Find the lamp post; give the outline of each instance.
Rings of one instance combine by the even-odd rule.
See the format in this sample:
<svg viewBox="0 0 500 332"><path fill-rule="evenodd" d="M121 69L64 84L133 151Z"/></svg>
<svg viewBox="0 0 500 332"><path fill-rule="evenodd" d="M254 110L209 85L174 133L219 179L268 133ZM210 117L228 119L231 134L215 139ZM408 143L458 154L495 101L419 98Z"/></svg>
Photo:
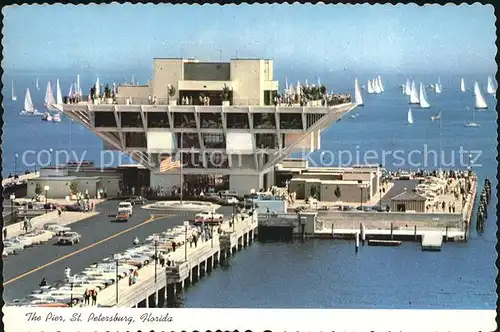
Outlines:
<svg viewBox="0 0 500 332"><path fill-rule="evenodd" d="M215 225L211 224L211 248L213 248L214 234L213 230L214 226Z"/></svg>
<svg viewBox="0 0 500 332"><path fill-rule="evenodd" d="M470 174L472 167L472 154L469 154L468 157L468 167L467 167Z"/></svg>
<svg viewBox="0 0 500 332"><path fill-rule="evenodd" d="M382 190L383 189L379 188L379 193L380 197L379 202L380 206L380 210L382 210Z"/></svg>
<svg viewBox="0 0 500 332"><path fill-rule="evenodd" d="M47 213L47 209L48 199L47 201L48 192L50 188L48 185L46 185L44 186L45 196L45 213Z"/></svg>
<svg viewBox="0 0 500 332"><path fill-rule="evenodd" d="M18 157L19 157L18 153L15 153L14 158L15 156L15 165L14 178L16 177L17 173L17 167Z"/></svg>
<svg viewBox="0 0 500 332"><path fill-rule="evenodd" d="M119 272L118 273L119 261L119 254L114 254L110 256L115 262L115 299L116 305L118 304L119 294L118 282L118 278Z"/></svg>
<svg viewBox="0 0 500 332"><path fill-rule="evenodd" d="M155 265L155 286L157 282L157 272L158 254L158 249L157 251L158 245L158 238L156 235L154 238L154 243L155 253L154 257Z"/></svg>
<svg viewBox="0 0 500 332"><path fill-rule="evenodd" d="M52 154L53 150L51 147L49 150L50 157L49 162L49 167L52 163Z"/></svg>
<svg viewBox="0 0 500 332"><path fill-rule="evenodd" d="M184 221L185 231L185 260L187 263L187 232L189 224L189 221Z"/></svg>
<svg viewBox="0 0 500 332"><path fill-rule="evenodd" d="M235 223L236 211L235 207L236 209L236 205L233 205L232 221L233 231L234 233L235 229Z"/></svg>
<svg viewBox="0 0 500 332"><path fill-rule="evenodd" d="M368 187L368 184L364 183L361 182L363 181L359 181L358 184L358 188L360 188L360 206L362 211L363 205L363 189Z"/></svg>
<svg viewBox="0 0 500 332"><path fill-rule="evenodd" d="M74 283L77 283L77 278L74 274L72 278L70 278L70 307L73 307L73 291Z"/></svg>
<svg viewBox="0 0 500 332"><path fill-rule="evenodd" d="M255 193L255 189L251 189L250 191L252 208L252 213L254 210L254 200L253 200Z"/></svg>
<svg viewBox="0 0 500 332"><path fill-rule="evenodd" d="M11 223L13 222L14 216L14 201L16 197L14 193L13 192L10 196L11 208Z"/></svg>
<svg viewBox="0 0 500 332"><path fill-rule="evenodd" d="M290 185L290 181L288 180L286 180L285 185L286 183L287 194L290 194L289 185Z"/></svg>

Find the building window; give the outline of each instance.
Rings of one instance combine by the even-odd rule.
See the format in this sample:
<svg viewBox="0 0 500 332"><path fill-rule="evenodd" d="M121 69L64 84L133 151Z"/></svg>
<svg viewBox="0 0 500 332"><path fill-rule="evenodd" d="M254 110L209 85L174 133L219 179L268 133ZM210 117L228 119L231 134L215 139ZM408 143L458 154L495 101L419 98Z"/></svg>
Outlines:
<svg viewBox="0 0 500 332"><path fill-rule="evenodd" d="M277 91L273 90L265 90L264 93L264 105L268 106L273 105L277 105L274 100L277 95Z"/></svg>
<svg viewBox="0 0 500 332"><path fill-rule="evenodd" d="M279 146L276 134L255 134L256 144L257 149L279 149Z"/></svg>
<svg viewBox="0 0 500 332"><path fill-rule="evenodd" d="M306 120L307 128L309 128L312 126L322 118L326 114L322 113L315 113L313 114L306 114Z"/></svg>
<svg viewBox="0 0 500 332"><path fill-rule="evenodd" d="M207 168L229 168L229 162L228 157L225 153L221 152L211 152L206 154L206 160Z"/></svg>
<svg viewBox="0 0 500 332"><path fill-rule="evenodd" d="M174 127L177 128L196 128L196 123L194 113L180 112L176 113L173 113L174 119Z"/></svg>
<svg viewBox="0 0 500 332"><path fill-rule="evenodd" d="M222 120L221 113L199 113L200 117L200 127L203 128L222 128Z"/></svg>
<svg viewBox="0 0 500 332"><path fill-rule="evenodd" d="M142 120L141 116L139 112L121 112L120 117L121 115L121 126L125 128L142 128L143 126Z"/></svg>
<svg viewBox="0 0 500 332"><path fill-rule="evenodd" d="M126 132L125 135L125 139L126 147L129 148L146 148L147 146L147 141L145 133L130 132Z"/></svg>
<svg viewBox="0 0 500 332"><path fill-rule="evenodd" d="M198 133L176 133L177 141L177 148L181 148L181 135L182 137L182 149L188 149L192 148L199 149L200 147L199 139L198 137Z"/></svg>
<svg viewBox="0 0 500 332"><path fill-rule="evenodd" d="M276 127L275 114L273 113L254 113L253 115L253 119L254 129L275 129Z"/></svg>
<svg viewBox="0 0 500 332"><path fill-rule="evenodd" d="M248 114L236 113L226 113L227 127L229 129L249 129L249 123Z"/></svg>
<svg viewBox="0 0 500 332"><path fill-rule="evenodd" d="M224 134L213 134L203 133L202 136L204 147L208 149L226 149L226 142Z"/></svg>
<svg viewBox="0 0 500 332"><path fill-rule="evenodd" d="M303 130L302 114L298 113L281 113L279 114L280 124L280 129Z"/></svg>
<svg viewBox="0 0 500 332"><path fill-rule="evenodd" d="M94 112L94 117L95 127L115 127L116 129L117 125L116 120L114 112Z"/></svg>
<svg viewBox="0 0 500 332"><path fill-rule="evenodd" d="M182 166L188 168L204 168L203 161L201 157L200 153L182 153Z"/></svg>
<svg viewBox="0 0 500 332"><path fill-rule="evenodd" d="M148 128L169 128L169 121L168 114L165 112L149 112L146 114L147 118L147 122Z"/></svg>

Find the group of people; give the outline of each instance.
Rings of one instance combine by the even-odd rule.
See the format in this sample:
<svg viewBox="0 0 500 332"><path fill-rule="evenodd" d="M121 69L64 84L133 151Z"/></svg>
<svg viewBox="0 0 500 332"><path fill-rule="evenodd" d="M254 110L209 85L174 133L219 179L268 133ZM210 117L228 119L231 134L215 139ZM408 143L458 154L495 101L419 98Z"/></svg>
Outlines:
<svg viewBox="0 0 500 332"><path fill-rule="evenodd" d="M84 292L84 305L91 305L93 306L97 305L97 290L93 289L89 290L90 289L86 289ZM92 303L90 304L90 299L92 299Z"/></svg>

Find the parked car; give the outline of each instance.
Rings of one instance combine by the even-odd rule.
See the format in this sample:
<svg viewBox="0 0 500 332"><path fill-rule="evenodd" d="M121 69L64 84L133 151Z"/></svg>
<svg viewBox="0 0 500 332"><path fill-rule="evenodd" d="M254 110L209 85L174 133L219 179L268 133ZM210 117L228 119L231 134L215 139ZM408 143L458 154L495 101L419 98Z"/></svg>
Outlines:
<svg viewBox="0 0 500 332"><path fill-rule="evenodd" d="M60 244L70 244L72 245L76 243L79 243L81 238L81 235L75 232L65 232L65 233L59 236L57 240L57 243Z"/></svg>
<svg viewBox="0 0 500 332"><path fill-rule="evenodd" d="M23 243L19 241L14 241L14 239L6 239L8 240L4 240L4 247L6 247L10 248L16 252L24 250L24 246L25 247Z"/></svg>
<svg viewBox="0 0 500 332"><path fill-rule="evenodd" d="M230 196L224 196L218 201L223 205L234 205L239 203L239 201L236 197Z"/></svg>
<svg viewBox="0 0 500 332"><path fill-rule="evenodd" d="M194 219L195 224L208 223L219 223L223 221L223 215L209 211L204 211L195 215L195 221Z"/></svg>
<svg viewBox="0 0 500 332"><path fill-rule="evenodd" d="M80 204L76 203L75 204L67 205L64 206L64 210L66 211L77 212L82 212L84 211L84 207Z"/></svg>
<svg viewBox="0 0 500 332"><path fill-rule="evenodd" d="M373 208L372 206L358 206L356 209L360 211L369 212L370 212L374 209Z"/></svg>
<svg viewBox="0 0 500 332"><path fill-rule="evenodd" d="M21 243L25 246L23 247L28 247L33 246L33 244L32 240L28 237L23 236L19 236L11 240L18 242L19 243Z"/></svg>
<svg viewBox="0 0 500 332"><path fill-rule="evenodd" d="M135 196L137 197L132 197L126 200L126 202L130 202L133 205L143 205L147 203L147 199L141 196Z"/></svg>
<svg viewBox="0 0 500 332"><path fill-rule="evenodd" d="M46 223L48 224L44 224L43 229L49 231L53 232L57 235L60 235L66 232L72 231L71 230L71 228L69 227L59 225L55 223Z"/></svg>

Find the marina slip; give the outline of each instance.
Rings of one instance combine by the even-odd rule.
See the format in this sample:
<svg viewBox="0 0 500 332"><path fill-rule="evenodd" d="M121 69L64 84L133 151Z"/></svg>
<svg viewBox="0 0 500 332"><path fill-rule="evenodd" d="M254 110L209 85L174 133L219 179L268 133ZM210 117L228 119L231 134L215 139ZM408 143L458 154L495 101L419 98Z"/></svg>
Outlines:
<svg viewBox="0 0 500 332"><path fill-rule="evenodd" d="M5 7L4 20L2 185L3 189L3 323L6 331L193 331L220 330L287 331L495 331L496 285L497 143L495 19L492 6L478 4L433 6L399 5L202 5L112 5L61 6L55 5ZM92 36L83 43L76 37L83 33ZM141 23L122 25L123 17ZM45 23L58 16L57 26Z"/></svg>

